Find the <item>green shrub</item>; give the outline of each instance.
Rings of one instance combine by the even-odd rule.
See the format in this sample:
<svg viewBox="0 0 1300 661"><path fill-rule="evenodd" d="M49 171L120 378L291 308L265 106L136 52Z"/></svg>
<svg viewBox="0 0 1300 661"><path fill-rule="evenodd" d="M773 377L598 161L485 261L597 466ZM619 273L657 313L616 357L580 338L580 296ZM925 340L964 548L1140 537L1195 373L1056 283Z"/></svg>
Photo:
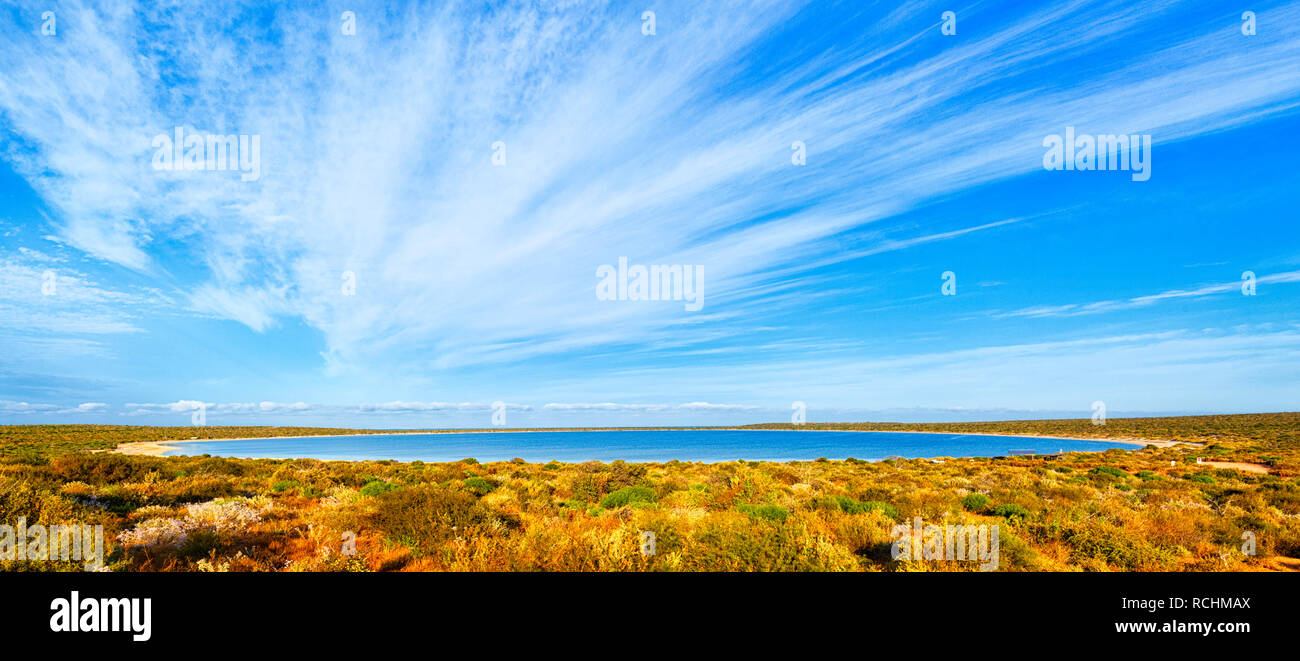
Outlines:
<svg viewBox="0 0 1300 661"><path fill-rule="evenodd" d="M782 507L774 505L741 505L736 508L751 517L751 519L784 522L789 516L789 511Z"/></svg>
<svg viewBox="0 0 1300 661"><path fill-rule="evenodd" d="M299 486L298 482L290 480L281 480L272 485L271 490L276 493L280 493Z"/></svg>
<svg viewBox="0 0 1300 661"><path fill-rule="evenodd" d="M614 509L638 502L653 502L657 499L655 492L649 488L637 486L628 486L620 489L603 497L600 501L600 507L608 509Z"/></svg>
<svg viewBox="0 0 1300 661"><path fill-rule="evenodd" d="M868 501L861 503L863 512L878 511L890 518L897 519L899 515L897 508L890 504L880 501Z"/></svg>
<svg viewBox="0 0 1300 661"><path fill-rule="evenodd" d="M978 512L983 511L989 505L989 499L986 495L978 493L970 493L962 499L962 505L967 511Z"/></svg>
<svg viewBox="0 0 1300 661"><path fill-rule="evenodd" d="M1099 466L1092 469L1089 472L1094 475L1105 475L1122 479L1128 477L1128 474L1120 469L1109 466Z"/></svg>
<svg viewBox="0 0 1300 661"><path fill-rule="evenodd" d="M812 509L831 511L839 511L843 509L841 503L842 497L826 496L822 496L813 499L810 503Z"/></svg>
<svg viewBox="0 0 1300 661"><path fill-rule="evenodd" d="M1022 505L1012 503L999 505L993 508L991 513L996 516L1001 516L1007 518L1023 518L1029 516L1029 511Z"/></svg>
<svg viewBox="0 0 1300 661"><path fill-rule="evenodd" d="M495 489L495 486L482 477L475 476L469 478L464 481L465 487L471 491L481 496L491 492Z"/></svg>
<svg viewBox="0 0 1300 661"><path fill-rule="evenodd" d="M360 495L364 497L373 497L396 490L397 486L393 484L380 480L375 479L365 484L360 491Z"/></svg>
<svg viewBox="0 0 1300 661"><path fill-rule="evenodd" d="M850 514L861 514L875 511L879 511L892 518L897 516L897 509L887 503L875 501L860 502L853 498L845 496L828 496L813 500L814 509L833 510L840 510Z"/></svg>
<svg viewBox="0 0 1300 661"><path fill-rule="evenodd" d="M1215 484L1215 479L1208 475L1194 475L1190 477L1189 476L1188 481L1192 482L1208 484Z"/></svg>

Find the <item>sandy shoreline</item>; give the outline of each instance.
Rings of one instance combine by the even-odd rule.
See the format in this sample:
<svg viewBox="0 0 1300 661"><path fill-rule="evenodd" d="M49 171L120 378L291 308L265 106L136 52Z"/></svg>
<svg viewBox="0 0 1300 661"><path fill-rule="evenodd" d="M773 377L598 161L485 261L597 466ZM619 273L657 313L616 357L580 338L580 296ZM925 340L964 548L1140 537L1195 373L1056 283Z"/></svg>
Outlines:
<svg viewBox="0 0 1300 661"><path fill-rule="evenodd" d="M163 456L165 452L175 449L169 445L159 442L133 442L129 443L122 443L108 452L117 454L143 456ZM169 441L166 443L173 443L173 441Z"/></svg>
<svg viewBox="0 0 1300 661"><path fill-rule="evenodd" d="M476 433L489 434L523 430L486 431L482 430L461 431L455 430L388 432L373 433L254 437L236 438L175 440L122 443L108 452L126 455L141 456L164 456L167 452L178 449L176 444L216 441L307 439L321 437L436 434L443 433ZM975 434L967 434L958 432L878 430L806 430L811 431L837 431L844 432L877 431L892 433L913 433L959 435L999 436L1011 438L1053 439L1121 443L1139 446L1153 445L1164 448L1181 444L1198 445L1191 442L1120 437L1109 438L1035 435L988 432ZM780 430L761 430L734 428L710 428L716 430L757 431L784 431ZM548 430L526 430L530 432L552 432L575 431L571 429L552 429ZM641 431L641 429L612 429L607 431ZM690 429L679 429L671 431L694 431ZM589 429L583 431L602 431Z"/></svg>
<svg viewBox="0 0 1300 661"><path fill-rule="evenodd" d="M879 430L850 430L854 431L874 431L904 433L939 434L951 435L996 436L1014 438L1024 438L1084 441L1121 443L1142 446L1152 445L1163 448L1184 444L1191 445L1201 445L1195 442L1139 438L1139 437L1091 437L1055 435L1053 436L991 432L968 433L960 432L917 431Z"/></svg>

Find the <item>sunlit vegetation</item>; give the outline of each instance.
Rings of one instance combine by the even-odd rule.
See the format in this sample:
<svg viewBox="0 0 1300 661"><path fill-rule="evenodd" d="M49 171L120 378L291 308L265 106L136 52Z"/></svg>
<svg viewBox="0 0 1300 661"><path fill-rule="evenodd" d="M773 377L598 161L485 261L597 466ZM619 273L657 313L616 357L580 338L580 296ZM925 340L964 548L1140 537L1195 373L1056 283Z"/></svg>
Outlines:
<svg viewBox="0 0 1300 661"><path fill-rule="evenodd" d="M204 426L158 427L99 425L14 425L0 427L0 456L56 453L61 451L111 449L122 443L137 442L153 442L173 440L203 440L241 438L260 438L286 436L320 436L361 433L357 430L302 427L210 427ZM364 433L386 433L380 431Z"/></svg>
<svg viewBox="0 0 1300 661"><path fill-rule="evenodd" d="M873 462L825 459L799 462L645 463L478 462L469 458L453 463L290 460L128 456L97 451L123 441L290 435L285 428L0 427L0 522L99 524L105 527L109 569L120 571L362 571L427 570L698 571L702 570L829 571L977 570L971 563L898 562L891 558L892 528L920 516L926 523L999 525L1002 571L1232 571L1288 568L1300 557L1300 415L1277 415L1111 420L1103 430L1117 436L1195 441L1200 444L1068 454L1061 458L1023 457ZM1085 421L978 423L974 431L1082 436L1100 433ZM1196 463L1198 457L1268 464L1266 475ZM5 570L75 570L78 563L8 562ZM642 554L644 532L654 533L655 554ZM295 430L294 435L337 433L341 430ZM1254 539L1254 556L1242 552L1244 539Z"/></svg>

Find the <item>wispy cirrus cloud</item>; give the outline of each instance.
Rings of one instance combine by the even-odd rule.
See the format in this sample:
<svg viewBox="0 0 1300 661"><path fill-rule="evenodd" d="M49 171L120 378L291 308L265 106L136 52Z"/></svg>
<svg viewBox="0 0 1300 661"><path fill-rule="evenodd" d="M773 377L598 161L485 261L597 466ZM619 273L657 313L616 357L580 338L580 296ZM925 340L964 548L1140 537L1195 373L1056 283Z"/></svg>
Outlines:
<svg viewBox="0 0 1300 661"><path fill-rule="evenodd" d="M1024 392L1043 389L1049 356L1023 347L1070 347L1063 335L1001 338L1006 326L955 337L981 337L1003 365L974 354L928 350L917 338L938 324L875 316L937 298L936 287L889 290L872 278L913 269L931 279L949 267L903 260L921 253L959 262L968 246L1008 241L994 259L1018 261L1040 249L1046 226L1073 224L1095 205L1086 193L1026 209L981 208L930 214L938 205L1041 173L1042 137L1072 125L1085 132L1152 133L1158 150L1296 115L1300 82L1300 5L1273 2L1256 7L1266 28L1245 40L1231 11L1205 11L1177 2L1069 2L1041 8L987 2L962 10L959 39L937 36L940 2L910 2L885 15L868 6L765 0L739 10L724 2L662 2L657 36L641 35L638 13L619 3L443 3L390 8L360 2L356 36L344 36L330 12L292 6L61 2L57 38L32 34L28 9L0 14L0 31L14 37L0 52L0 125L7 133L3 159L37 196L54 244L18 245L0 257L0 310L0 342L26 374L47 360L38 344L63 337L65 353L111 355L158 317L181 314L204 322L179 329L167 358L200 372L236 364L247 381L216 396L176 384L147 387L162 369L132 375L136 402L202 396L222 412L250 415L480 413L495 398L525 401L518 412L701 413L783 408L788 374L807 375L799 388L827 394L818 375L845 387L830 399L847 408L861 392L909 406L972 406L966 390L945 390L953 401L935 400L919 383L944 377L925 355L981 364ZM623 256L641 264L698 264L704 274L704 309L691 315L678 306L597 301L595 269ZM1209 297L1239 285L1204 285L1127 299L1043 297L1004 272L995 281L961 270L963 296L1001 281L994 320L1085 315ZM188 132L260 135L262 177L246 183L235 172L155 172L152 139L179 126ZM905 385L896 392L851 389L846 364ZM33 293L47 267L71 293L59 306ZM270 400L353 402L361 383L378 404L278 404ZM102 278L125 271L156 286L149 292ZM134 415L176 413L173 404L196 400L134 405ZM1162 361L1143 362L1151 379L1170 377ZM807 165L790 162L795 140L807 145ZM294 352L308 354L311 368L279 363ZM496 141L505 144L505 166L491 162ZM1139 345L1155 356L1169 346L1162 340ZM1157 155L1152 175L1161 182L1167 166ZM988 399L980 407L1030 406Z"/></svg>
<svg viewBox="0 0 1300 661"><path fill-rule="evenodd" d="M1220 31L1169 31L1138 46L1130 38L1170 9L1119 3L1069 3L998 21L980 35L931 53L917 37L931 28L934 3L910 3L848 42L806 48L787 39L790 56L737 94L725 83L744 72L744 54L783 39L808 6L799 2L765 2L741 12L680 3L661 7L662 39L642 39L630 13L598 3L547 9L512 3L483 16L458 3L391 14L362 7L360 33L347 38L313 12L281 8L274 17L281 40L258 40L253 24L225 31L238 8L71 5L60 19L65 40L23 40L7 51L0 81L0 107L23 146L10 156L59 215L61 238L91 254L141 271L167 267L159 243L181 238L208 273L190 288L189 306L266 331L280 318L299 317L325 334L327 360L348 366L374 360L431 367L518 360L593 343L636 342L679 322L667 306L599 306L592 295L594 266L622 255L707 267L710 310L777 271L876 253L998 228L1009 221L882 237L878 245L837 255L835 238L947 194L1039 168L1041 136L1069 123L1157 134L1161 144L1254 121L1293 105L1300 83L1277 73L1300 65L1297 7L1277 6L1249 54L1227 46ZM200 131L261 134L265 177L252 185L206 173L152 172L150 138L177 125ZM1078 60L1121 41L1142 50L1141 57L1105 61L1086 82L1050 87L1027 82L1022 72ZM808 142L810 166L790 166L790 141ZM339 273L357 273L358 296L338 296ZM489 145L499 139L507 144L508 166L493 168ZM158 48L139 50L143 31Z"/></svg>
<svg viewBox="0 0 1300 661"><path fill-rule="evenodd" d="M156 311L168 304L168 298L157 291L127 290L104 285L81 271L63 264L54 257L28 250L9 254L0 253L0 329L48 338L50 334L67 335L97 335L140 332L133 320L136 316L148 310Z"/></svg>
<svg viewBox="0 0 1300 661"><path fill-rule="evenodd" d="M1124 299L1105 300L1088 303L1073 303L1058 305L1034 306L1006 312L994 313L993 316L1001 318L1016 317L1063 317L1096 314L1150 306L1164 301L1193 298L1200 298L1227 293L1241 293L1243 289L1243 281L1209 284L1187 289L1178 289ZM1300 282L1300 271L1290 271L1259 276L1255 280L1256 286L1265 285Z"/></svg>

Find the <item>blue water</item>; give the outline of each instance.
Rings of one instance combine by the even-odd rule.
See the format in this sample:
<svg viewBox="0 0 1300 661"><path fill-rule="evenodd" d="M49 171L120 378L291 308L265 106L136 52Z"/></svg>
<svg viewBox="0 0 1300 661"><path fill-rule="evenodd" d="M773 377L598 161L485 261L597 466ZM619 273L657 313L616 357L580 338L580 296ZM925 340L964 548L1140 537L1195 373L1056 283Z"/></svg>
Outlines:
<svg viewBox="0 0 1300 661"><path fill-rule="evenodd" d="M662 462L673 460L711 462L746 460L777 461L855 458L874 461L895 455L908 458L1003 456L1010 450L1033 450L1043 453L1060 450L1097 452L1112 448L1132 448L1136 446L1109 442L951 434L880 432L765 430L638 430L634 431L575 431L412 434L186 442L178 445L167 456L208 454L215 456L259 458L314 458L324 460L382 460L445 462L471 457L484 462L509 460L517 456L533 463L554 460L565 462L599 461Z"/></svg>

